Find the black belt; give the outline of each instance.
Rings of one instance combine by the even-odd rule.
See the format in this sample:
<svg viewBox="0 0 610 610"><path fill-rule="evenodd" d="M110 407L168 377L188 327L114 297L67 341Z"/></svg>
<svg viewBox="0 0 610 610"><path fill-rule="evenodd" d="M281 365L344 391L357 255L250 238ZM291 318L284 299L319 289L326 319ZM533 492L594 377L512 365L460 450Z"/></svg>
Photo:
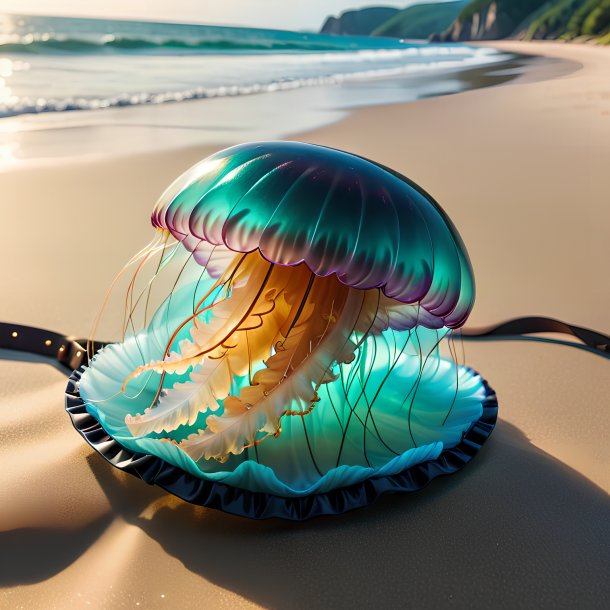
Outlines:
<svg viewBox="0 0 610 610"><path fill-rule="evenodd" d="M77 338L41 328L9 323L0 322L0 348L9 349L41 355L56 359L69 373L79 368L87 359L87 340ZM96 350L101 348L106 343L96 342L95 346Z"/></svg>
<svg viewBox="0 0 610 610"><path fill-rule="evenodd" d="M600 355L610 358L610 336L586 328L573 325L551 318L536 316L518 318L483 328L464 328L459 331L463 339L486 339L495 340L527 338L524 336L536 333L549 333L568 334L578 339L583 343L559 341L559 343L586 349ZM87 341L36 327L0 322L0 348L8 349L37 354L54 358L69 372L78 369L87 359ZM94 352L107 344L103 342L95 342Z"/></svg>
<svg viewBox="0 0 610 610"><path fill-rule="evenodd" d="M487 327L479 328L464 328L459 331L464 339L488 339L492 340L515 339L535 339L558 343L587 350L599 355L610 358L610 336L587 328L574 325L551 318L539 316L529 316L514 319ZM546 339L526 336L538 333L553 333L570 335L581 341L581 343Z"/></svg>

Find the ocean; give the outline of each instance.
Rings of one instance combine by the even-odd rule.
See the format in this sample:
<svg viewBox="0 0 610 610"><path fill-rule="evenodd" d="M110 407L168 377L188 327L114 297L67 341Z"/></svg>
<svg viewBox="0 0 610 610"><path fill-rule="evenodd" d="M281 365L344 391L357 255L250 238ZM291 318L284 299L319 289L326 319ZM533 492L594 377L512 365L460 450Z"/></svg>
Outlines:
<svg viewBox="0 0 610 610"><path fill-rule="evenodd" d="M241 96L308 87L340 85L486 65L500 61L506 57L491 48L477 48L459 44L435 44L386 38L339 36L248 28L94 19L0 15L0 118L29 114L54 113L182 102L187 100Z"/></svg>

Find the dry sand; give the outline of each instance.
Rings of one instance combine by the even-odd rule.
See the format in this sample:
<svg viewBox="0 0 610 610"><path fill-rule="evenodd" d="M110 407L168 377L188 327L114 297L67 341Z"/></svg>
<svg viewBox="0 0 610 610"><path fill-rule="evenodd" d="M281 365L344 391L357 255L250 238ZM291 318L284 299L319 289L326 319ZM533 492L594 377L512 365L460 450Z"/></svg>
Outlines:
<svg viewBox="0 0 610 610"><path fill-rule="evenodd" d="M288 607L603 607L608 597L610 453L609 446L610 362L576 349L524 342L467 343L467 362L485 375L500 396L500 421L488 445L470 467L414 496L386 497L368 509L298 525L276 521L258 523L190 506L112 470L85 446L63 411L64 376L55 369L4 350L0 364L0 607L5 608L240 607L245 606ZM609 332L610 286L607 277L610 258L610 49L562 44L500 43L504 49L562 59L536 67L511 84L402 105L358 109L338 123L296 138L351 150L393 167L420 183L441 202L458 227L468 247L479 285L472 326L525 314L546 314ZM14 169L0 175L2 226L0 281L0 318L85 334L111 276L150 236L146 220L152 202L172 178L207 152L201 148L116 159Z"/></svg>

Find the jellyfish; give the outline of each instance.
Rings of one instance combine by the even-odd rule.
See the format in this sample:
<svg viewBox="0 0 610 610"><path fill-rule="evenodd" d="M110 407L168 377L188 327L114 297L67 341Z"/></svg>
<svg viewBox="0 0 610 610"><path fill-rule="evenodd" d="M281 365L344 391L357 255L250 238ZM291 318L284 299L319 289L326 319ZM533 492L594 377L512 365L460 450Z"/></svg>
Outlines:
<svg viewBox="0 0 610 610"><path fill-rule="evenodd" d="M156 238L129 262L137 268L129 285L122 341L103 347L73 379L72 405L88 423L79 430L110 461L193 502L252 517L306 518L361 507L386 491L415 490L438 474L451 473L473 456L495 424L495 395L480 375L457 360L456 335L473 307L475 293L471 263L455 226L433 198L410 180L388 168L354 154L301 142L257 142L232 147L206 158L182 175L164 192L151 213ZM150 290L174 263L175 269L155 313L148 315ZM152 278L136 293L144 268L159 256Z"/></svg>

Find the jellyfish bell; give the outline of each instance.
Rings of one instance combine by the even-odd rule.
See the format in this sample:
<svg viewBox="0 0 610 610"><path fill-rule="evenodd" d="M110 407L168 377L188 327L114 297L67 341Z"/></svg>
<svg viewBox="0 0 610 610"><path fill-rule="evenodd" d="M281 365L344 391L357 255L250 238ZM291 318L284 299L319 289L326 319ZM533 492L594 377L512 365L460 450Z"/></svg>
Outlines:
<svg viewBox="0 0 610 610"><path fill-rule="evenodd" d="M162 195L151 216L159 240L139 254L138 272L163 242L157 272L176 251L187 257L178 277L154 315L118 342L101 349L83 370L73 373L68 409L85 438L112 463L193 502L252 517L306 518L361 507L385 491L416 490L438 474L454 472L471 458L493 429L497 406L494 393L476 372L458 363L453 348L454 332L466 321L475 300L472 270L464 245L449 218L429 195L403 176L363 158L334 149L296 142L268 142L239 145L215 154L187 171ZM165 255L169 239L179 244ZM130 321L136 317L135 306L128 313Z"/></svg>

